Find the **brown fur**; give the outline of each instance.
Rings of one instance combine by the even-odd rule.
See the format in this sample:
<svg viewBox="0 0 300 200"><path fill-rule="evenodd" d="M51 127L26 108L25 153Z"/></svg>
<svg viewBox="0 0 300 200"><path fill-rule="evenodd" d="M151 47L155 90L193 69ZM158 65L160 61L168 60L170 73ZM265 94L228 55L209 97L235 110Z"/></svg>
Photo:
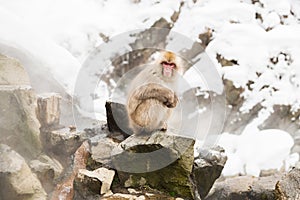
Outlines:
<svg viewBox="0 0 300 200"><path fill-rule="evenodd" d="M171 52L166 52L162 54L162 58L155 63L148 66L138 74L132 82L131 88L127 102L127 107L129 118L129 124L133 130L135 134L145 134L150 133L157 130L167 130L167 121L171 115L172 111L172 108L176 107L178 100L177 96L172 89L176 87L178 77L180 74L176 73L181 71L181 67L177 56ZM175 72L173 74L172 72L172 77L164 77L162 74L163 69L161 63L164 61L171 62L176 64Z"/></svg>

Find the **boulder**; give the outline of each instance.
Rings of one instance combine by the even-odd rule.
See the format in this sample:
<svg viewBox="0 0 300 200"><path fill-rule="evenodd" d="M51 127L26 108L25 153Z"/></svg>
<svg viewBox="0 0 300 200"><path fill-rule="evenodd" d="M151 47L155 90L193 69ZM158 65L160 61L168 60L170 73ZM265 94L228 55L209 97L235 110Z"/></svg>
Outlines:
<svg viewBox="0 0 300 200"><path fill-rule="evenodd" d="M4 144L0 144L0 186L1 184L0 191L0 199L19 199L28 200L41 199L39 200L47 199L47 195L40 182L36 175L34 174L26 163L24 159L21 155L14 151L8 146Z"/></svg>
<svg viewBox="0 0 300 200"><path fill-rule="evenodd" d="M213 188L205 199L206 200L213 200L217 199L228 200L238 200L242 199L261 200L275 200L275 193L274 189L277 181L280 177L280 175L272 175L274 176L261 177L257 178L252 176L243 176L227 178L214 184Z"/></svg>
<svg viewBox="0 0 300 200"><path fill-rule="evenodd" d="M211 149L202 149L194 161L193 149L194 143L193 139L177 136L169 132L156 132L149 135L140 136L136 135L132 135L121 142L117 140L120 144L116 143L114 139L106 138L101 139L96 146L92 147L92 160L113 168L117 170L121 185L124 187L132 187L137 188L143 186L148 186L155 189L164 191L165 193L183 197L187 199L205 197L208 193L215 181L220 175L226 162L227 158L222 148L218 147ZM126 109L124 105L112 102L106 102L108 127L114 134L128 129ZM107 135L112 136L112 133Z"/></svg>
<svg viewBox="0 0 300 200"><path fill-rule="evenodd" d="M285 200L300 199L300 169L298 168L294 168L279 180L276 184L275 192L276 196L276 199L281 200Z"/></svg>
<svg viewBox="0 0 300 200"><path fill-rule="evenodd" d="M95 169L102 166L106 166L110 167L112 166L111 159L113 149L117 148L118 144L119 143L114 142L113 139L106 137L98 139L96 143L91 145L91 157L88 164L88 167L92 169Z"/></svg>
<svg viewBox="0 0 300 200"><path fill-rule="evenodd" d="M49 192L53 190L55 181L59 178L63 171L63 167L62 166L57 160L46 155L40 155L36 160L32 160L29 165L32 171L36 173L44 188L47 192Z"/></svg>
<svg viewBox="0 0 300 200"><path fill-rule="evenodd" d="M36 96L34 92L30 86L0 85L0 108L1 112L0 121L0 133L1 131L0 143L4 143L10 146L24 157L27 158L34 158L40 154L42 149L42 145L40 139L40 131L39 129L40 125L36 117Z"/></svg>
<svg viewBox="0 0 300 200"><path fill-rule="evenodd" d="M225 164L227 160L227 156L225 155L225 151L223 148L219 147L215 147L211 149L201 149L198 156L195 159L194 163L192 176L194 184L200 197L203 198L208 194L211 188L216 180L220 176Z"/></svg>
<svg viewBox="0 0 300 200"><path fill-rule="evenodd" d="M24 68L20 63L19 61L13 58L10 58L1 54L0 55L0 85L30 85L29 77Z"/></svg>
<svg viewBox="0 0 300 200"><path fill-rule="evenodd" d="M148 136L139 136L133 135L128 138L119 144L117 148L112 151L112 162L113 166L117 171L120 182L122 186L135 188L148 187L164 192L169 195L182 197L186 199L193 199L194 197L193 184L190 176L192 172L194 159L194 139L186 138L171 133L158 131Z"/></svg>
<svg viewBox="0 0 300 200"><path fill-rule="evenodd" d="M39 129L40 125L36 117L35 111L36 107L36 96L30 86L28 75L20 62L12 58L10 58L0 54L0 108L1 112L0 121L0 133L1 131L0 143L4 143L10 146L26 158L35 158L41 151L42 146L40 140L40 133Z"/></svg>
<svg viewBox="0 0 300 200"><path fill-rule="evenodd" d="M77 131L75 127L70 127L72 128L64 128L57 130L50 130L44 131L41 133L43 137L42 138L42 139L44 146L47 150L48 151L52 152L57 155L66 157L71 155L75 153L75 152L86 138L86 133L83 131Z"/></svg>

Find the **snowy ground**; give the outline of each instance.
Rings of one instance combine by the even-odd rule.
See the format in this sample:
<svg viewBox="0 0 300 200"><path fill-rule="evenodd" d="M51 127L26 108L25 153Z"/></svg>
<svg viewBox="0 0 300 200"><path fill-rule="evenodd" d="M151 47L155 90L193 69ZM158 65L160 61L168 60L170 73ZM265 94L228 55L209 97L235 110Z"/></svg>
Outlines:
<svg viewBox="0 0 300 200"><path fill-rule="evenodd" d="M173 31L181 33L193 40L199 40L198 35L210 28L213 32L213 39L206 49L208 55L217 68L219 74L233 81L236 86L245 88L243 95L246 100L241 109L242 112L247 112L259 102L264 107L258 117L240 137L229 133L224 133L219 142L225 147L229 154L229 160L224 171L226 175L245 173L257 175L260 169L283 167L283 161L290 163L296 161L298 155L289 156L290 149L293 144L291 137L285 132L278 130L258 131L257 126L270 115L274 104L291 105L294 110L300 109L300 22L300 0L261 0L254 3L250 0L202 0L195 3L191 0L187 0L181 10L180 17L174 25ZM31 57L35 62L27 62L25 67L48 71L69 93L73 92L77 74L84 60L95 47L103 43L100 33L111 38L121 33L128 31L147 28L162 16L170 22L170 16L179 9L180 1L172 1L142 0L139 4L129 0L29 0L25 1L19 0L0 0L0 51L17 57L22 61L23 57L18 57L10 48L17 49L27 56ZM230 67L221 67L216 58L217 53L229 60L237 60L237 65ZM95 107L99 117L103 118L104 106ZM103 98L97 99L97 106L108 97L106 93L98 95ZM253 83L248 89L247 84L250 79ZM189 73L189 80L193 73ZM106 88L103 85L97 87ZM37 60L39 64L34 64ZM194 83L198 82L190 80Z"/></svg>

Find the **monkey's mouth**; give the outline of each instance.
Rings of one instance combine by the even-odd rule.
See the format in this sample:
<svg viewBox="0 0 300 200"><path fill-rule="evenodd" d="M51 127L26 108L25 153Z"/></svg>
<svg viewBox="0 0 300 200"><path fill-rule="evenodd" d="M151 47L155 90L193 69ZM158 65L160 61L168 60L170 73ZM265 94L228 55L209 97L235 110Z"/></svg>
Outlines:
<svg viewBox="0 0 300 200"><path fill-rule="evenodd" d="M164 61L164 62L161 63L164 68L166 67L171 68L175 68L176 66L176 64L174 63Z"/></svg>
<svg viewBox="0 0 300 200"><path fill-rule="evenodd" d="M161 63L163 67L163 75L167 77L171 77L173 72L173 70L176 66L175 63L165 62L165 61Z"/></svg>

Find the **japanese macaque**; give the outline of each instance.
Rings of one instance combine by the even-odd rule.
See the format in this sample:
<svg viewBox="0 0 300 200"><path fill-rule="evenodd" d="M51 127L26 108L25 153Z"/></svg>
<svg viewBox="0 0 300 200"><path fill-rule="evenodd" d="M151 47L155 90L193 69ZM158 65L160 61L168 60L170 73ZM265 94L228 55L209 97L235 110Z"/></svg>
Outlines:
<svg viewBox="0 0 300 200"><path fill-rule="evenodd" d="M160 130L165 131L167 130L167 122L171 115L173 107L174 109L178 103L178 98L176 92L179 77L183 74L183 60L171 52L162 52L159 57L155 62L145 66L145 67L132 81L127 102L127 106L129 125L135 134L149 134L154 131Z"/></svg>

